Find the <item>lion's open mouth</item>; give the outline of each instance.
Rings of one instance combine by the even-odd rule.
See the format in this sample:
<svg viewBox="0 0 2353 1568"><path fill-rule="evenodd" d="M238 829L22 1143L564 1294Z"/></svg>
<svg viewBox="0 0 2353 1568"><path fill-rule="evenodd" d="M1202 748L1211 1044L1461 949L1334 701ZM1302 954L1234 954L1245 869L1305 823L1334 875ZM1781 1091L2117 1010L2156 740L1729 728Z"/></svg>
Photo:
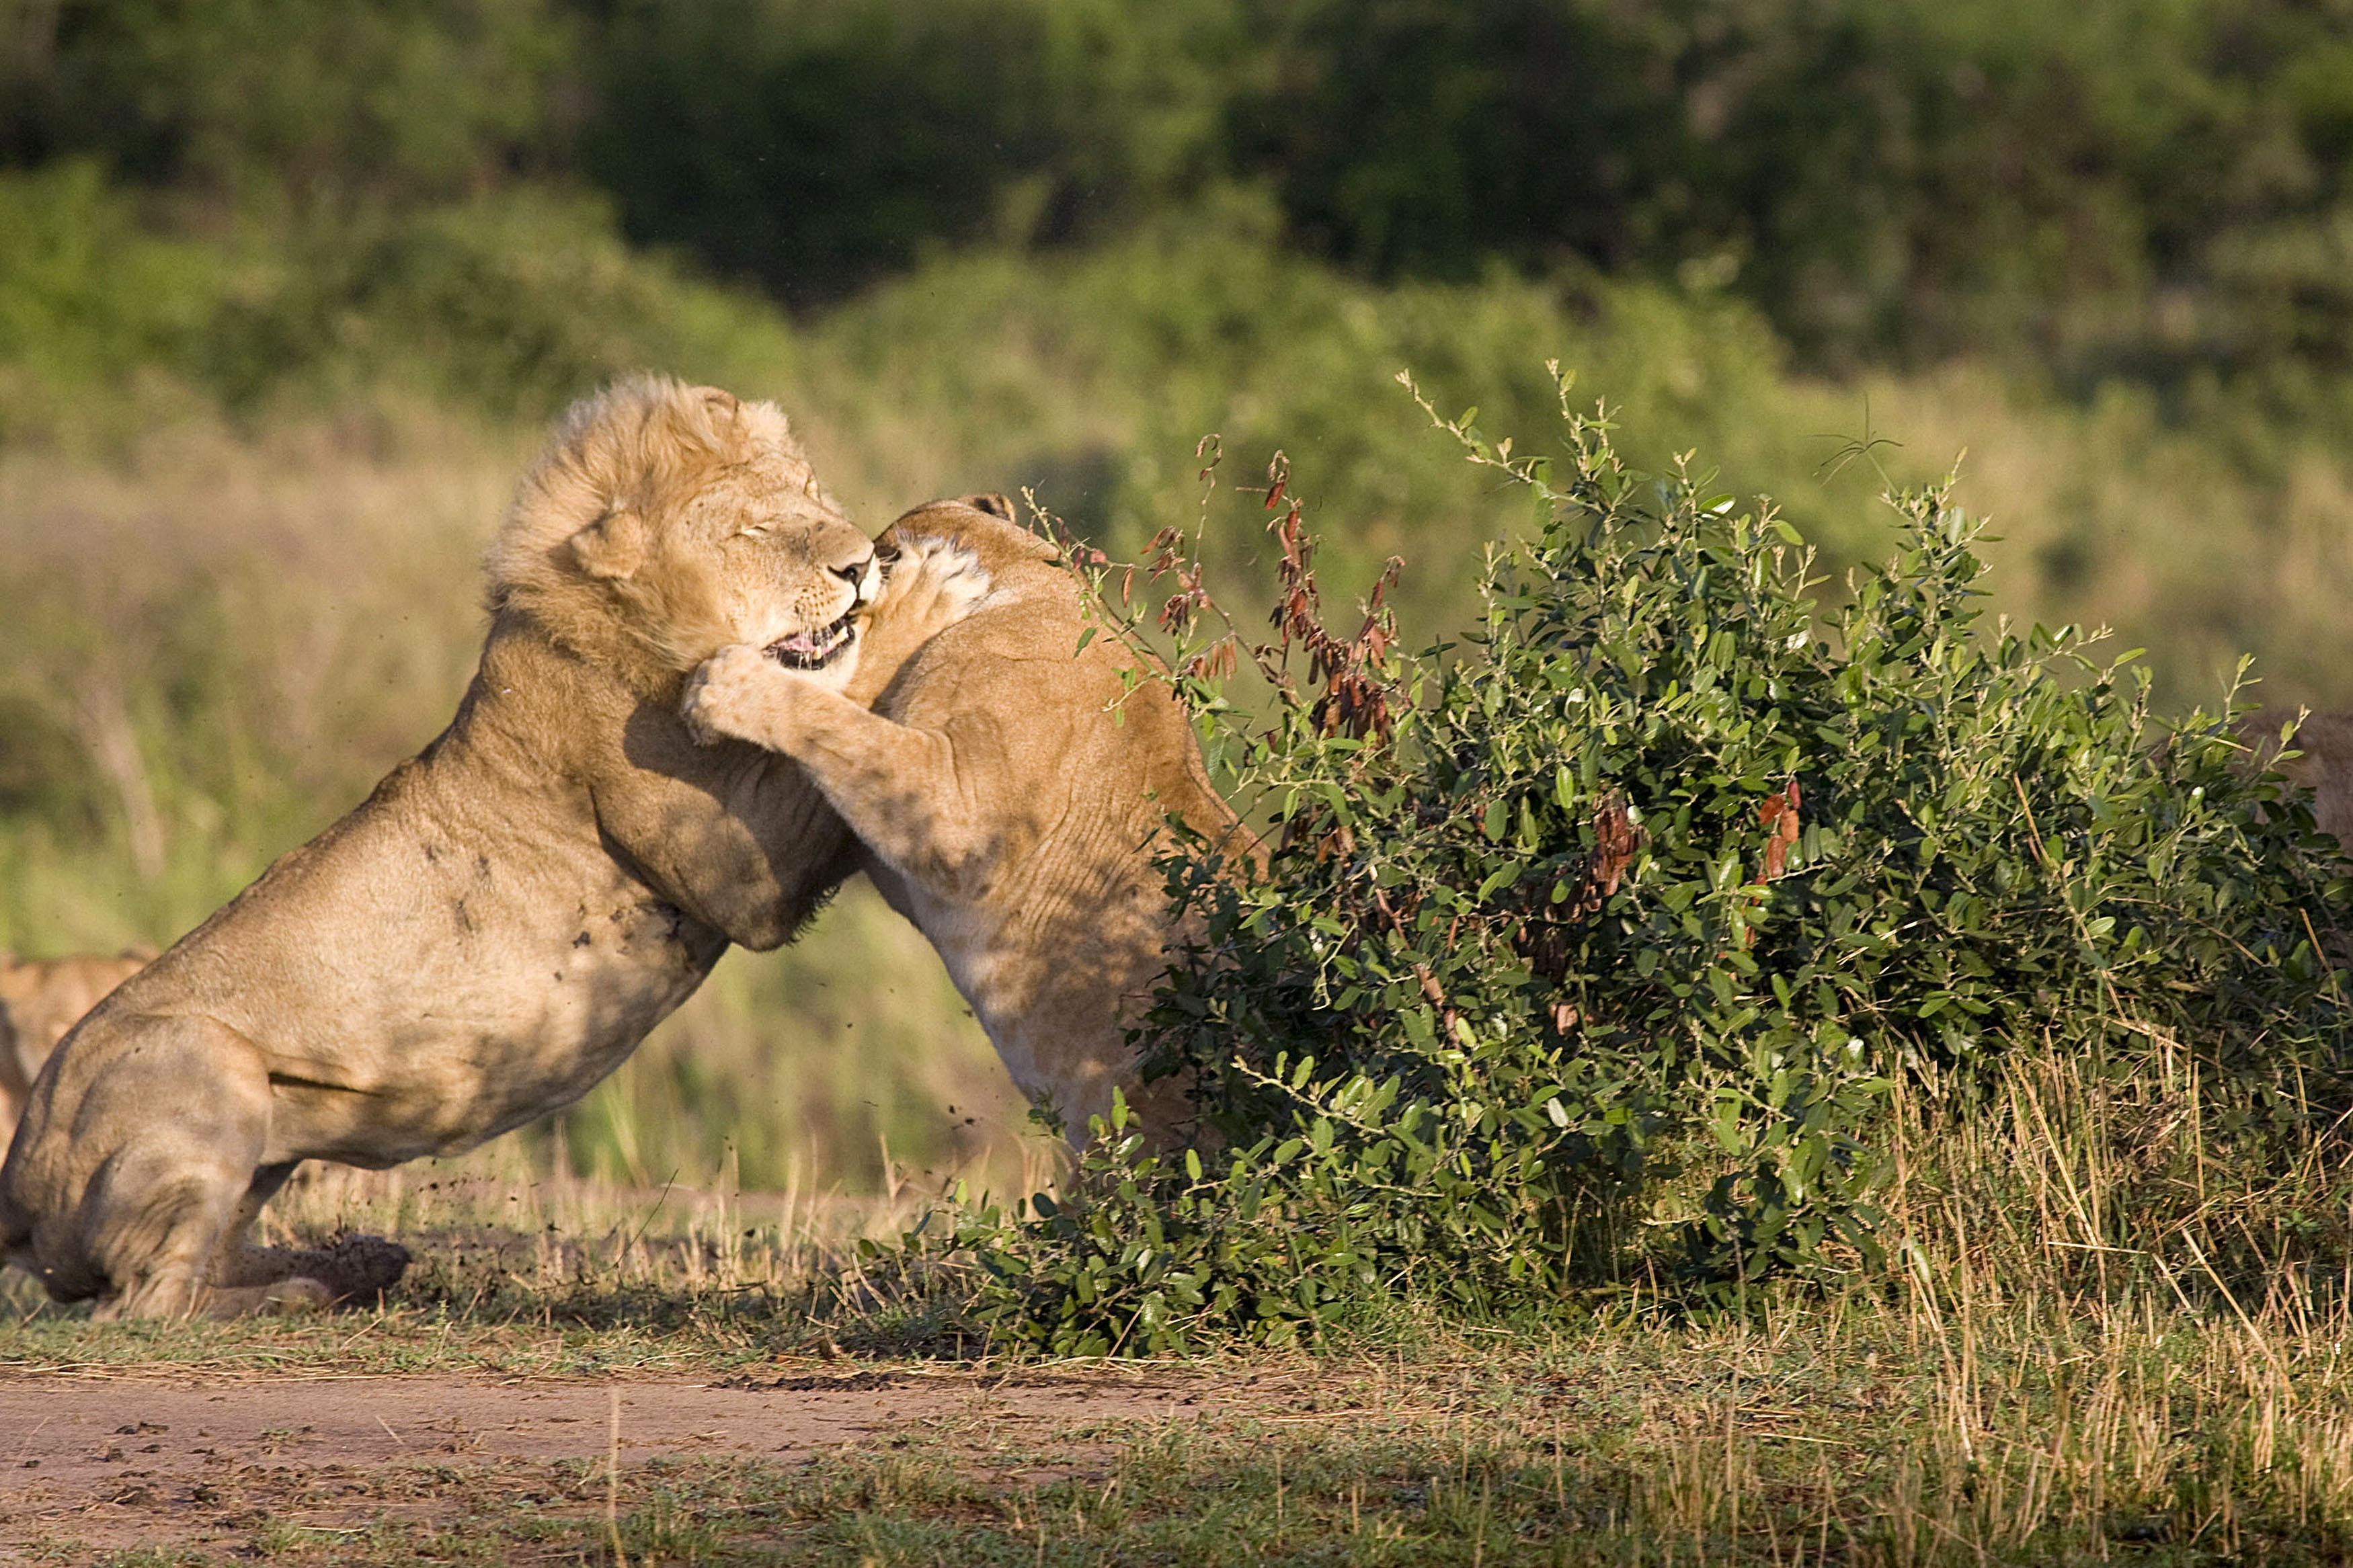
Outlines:
<svg viewBox="0 0 2353 1568"><path fill-rule="evenodd" d="M849 647L856 638L855 605L852 610L827 626L811 631L797 632L768 645L764 652L787 668L812 670L824 668Z"/></svg>

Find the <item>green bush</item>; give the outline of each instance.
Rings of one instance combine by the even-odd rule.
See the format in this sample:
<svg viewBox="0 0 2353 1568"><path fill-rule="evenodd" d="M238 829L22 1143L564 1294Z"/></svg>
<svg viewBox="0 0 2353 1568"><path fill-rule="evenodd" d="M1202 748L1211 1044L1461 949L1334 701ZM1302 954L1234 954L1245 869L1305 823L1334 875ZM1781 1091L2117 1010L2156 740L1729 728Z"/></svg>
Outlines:
<svg viewBox="0 0 2353 1568"><path fill-rule="evenodd" d="M2330 844L2275 778L2249 777L2226 722L2199 715L2164 730L2127 656L2102 664L2083 636L1983 623L1977 524L1939 488L1895 493L1901 548L1820 605L1798 531L1682 468L1654 480L1620 462L1606 420L1570 416L1562 469L1486 439L1466 417L1450 425L1477 464L1534 495L1539 529L1490 567L1480 624L1418 661L1393 659L1378 605L1354 639L1321 628L1297 507L1276 512L1291 583L1270 662L1282 697L1264 730L1219 705L1198 634L1185 669L1222 758L1278 827L1268 874L1236 882L1189 853L1171 860L1171 891L1201 917L1207 936L1159 996L1145 1037L1159 1069L1194 1072L1209 1140L1162 1158L1117 1108L1068 1197L1026 1223L984 1211L961 1234L987 1264L997 1332L1065 1352L1152 1351L1210 1330L1282 1339L1325 1325L1372 1296L1402 1291L1478 1314L1521 1310L1630 1272L1722 1293L1768 1275L1868 1268L1883 1255L1875 1205L1892 1096L1909 1082L1964 1102L2014 1047L2123 1065L2158 1055L2193 1060L2220 1128L2256 1155L2344 1107L2347 999L2316 933L2340 924L2348 893Z"/></svg>
<svg viewBox="0 0 2353 1568"><path fill-rule="evenodd" d="M151 237L142 229L132 202L107 187L96 164L79 162L57 164L34 174L0 173L0 440L14 435L15 426L55 421L55 396L188 363L219 309L227 283L224 259L195 246Z"/></svg>
<svg viewBox="0 0 2353 1568"><path fill-rule="evenodd" d="M1816 369L1997 351L2083 395L2113 378L2163 387L2175 418L2194 420L2215 381L2342 429L2348 303L2337 266L2353 202L2353 43L2342 8L2300 0L2114 0L2043 7L1975 0L40 0L0 25L0 168L90 157L199 234L227 218L349 217L446 203L535 180L593 181L616 200L633 240L690 248L707 265L806 303L917 267L940 246L1098 240L1226 184L1262 191L1282 212L1287 247L1376 275L1476 279L1500 264L1540 275L1569 264L1736 289Z"/></svg>
<svg viewBox="0 0 2353 1568"><path fill-rule="evenodd" d="M258 260L247 272L248 290L216 324L203 374L234 403L256 403L284 384L302 391L323 386L358 402L390 384L438 400L523 419L542 418L612 376L649 365L750 389L775 384L789 358L789 334L774 307L687 277L660 257L630 250L603 200L527 189L419 211L354 232L307 234L287 252Z"/></svg>
<svg viewBox="0 0 2353 1568"><path fill-rule="evenodd" d="M235 225L207 238L168 237L143 221L139 204L84 161L0 174L0 439L72 433L78 426L108 422L96 409L152 382L178 391L179 406L156 397L160 411L185 417L186 395L248 416L285 405L360 406L403 395L510 418L538 420L611 376L649 365L754 390L775 388L791 361L790 331L773 305L691 279L661 257L630 250L602 199L528 187L458 203L326 222Z"/></svg>

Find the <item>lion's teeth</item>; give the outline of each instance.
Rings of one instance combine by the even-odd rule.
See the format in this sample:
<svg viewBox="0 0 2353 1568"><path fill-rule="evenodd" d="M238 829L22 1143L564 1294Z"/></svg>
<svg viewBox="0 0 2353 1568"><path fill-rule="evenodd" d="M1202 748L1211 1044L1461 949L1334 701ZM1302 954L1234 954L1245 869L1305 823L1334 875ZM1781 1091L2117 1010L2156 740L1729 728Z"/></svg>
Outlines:
<svg viewBox="0 0 2353 1568"><path fill-rule="evenodd" d="M811 668L827 662L854 637L857 630L851 617L847 616L822 630L797 632L767 645L767 652L781 660L792 660Z"/></svg>

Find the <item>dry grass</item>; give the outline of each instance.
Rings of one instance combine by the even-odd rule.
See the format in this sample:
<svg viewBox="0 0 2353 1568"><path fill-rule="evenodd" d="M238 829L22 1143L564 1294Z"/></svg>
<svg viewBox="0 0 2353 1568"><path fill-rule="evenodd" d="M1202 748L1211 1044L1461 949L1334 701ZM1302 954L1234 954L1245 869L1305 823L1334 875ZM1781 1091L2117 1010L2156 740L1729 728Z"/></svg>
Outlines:
<svg viewBox="0 0 2353 1568"><path fill-rule="evenodd" d="M1915 378L1874 377L1867 388L1873 425L1904 441L1903 450L1881 453L1900 473L1926 476L1960 457L1962 504L1992 519L2000 541L1989 552L1996 604L2016 615L2117 629L2117 647L2145 647L2174 699L2213 706L2242 654L2257 655L2265 703L2338 709L2353 703L2353 470L2339 452L2279 434L2280 450L2257 461L2232 452L2229 438L2203 428L2167 426L2146 397L2121 387L2083 407L2028 397L1984 367L1961 364ZM1807 401L1841 429L1860 425L1852 392L1832 398L1814 390Z"/></svg>
<svg viewBox="0 0 2353 1568"><path fill-rule="evenodd" d="M1089 1424L1081 1402L1059 1426L924 1420L807 1464L672 1460L626 1473L618 1518L633 1562L822 1562L1865 1563L2346 1561L2353 1552L2353 1294L2324 1236L2348 1217L2337 1161L2316 1144L2306 1165L2267 1174L2234 1162L2226 1128L2200 1117L2182 1063L2153 1058L2130 1074L2030 1055L1992 1100L1962 1115L1915 1093L1900 1112L1901 1177L1887 1197L1898 1266L1828 1289L1759 1288L1745 1310L1691 1317L1641 1285L1596 1295L1552 1322L1451 1324L1409 1303L1371 1304L1351 1338L1316 1355L1225 1354L1117 1373L1188 1389L1202 1410L1179 1428ZM857 1245L913 1224L934 1190L910 1184L885 1196L621 1187L544 1174L512 1142L456 1163L312 1177L272 1214L273 1235L358 1226L401 1234L425 1254L411 1285L383 1312L216 1325L95 1326L7 1290L0 1373L475 1372L514 1376L708 1378L778 1366L827 1377L920 1365L926 1375L1089 1380L1114 1374L1076 1363L1007 1363L959 1316L954 1271L913 1274ZM578 1521L518 1499L601 1492L601 1477L459 1469L438 1477L376 1476L379 1523L330 1543L282 1534L273 1549L292 1562L569 1562L602 1551Z"/></svg>

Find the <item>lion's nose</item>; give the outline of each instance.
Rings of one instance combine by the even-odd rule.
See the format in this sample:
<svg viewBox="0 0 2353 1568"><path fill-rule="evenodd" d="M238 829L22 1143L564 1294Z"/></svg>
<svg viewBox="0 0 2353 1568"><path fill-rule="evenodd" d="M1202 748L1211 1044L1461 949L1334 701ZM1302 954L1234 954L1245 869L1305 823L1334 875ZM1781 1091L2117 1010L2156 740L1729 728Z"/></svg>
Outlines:
<svg viewBox="0 0 2353 1568"><path fill-rule="evenodd" d="M856 584L865 576L875 559L874 552L871 549L856 562L829 567L832 574L845 581Z"/></svg>

